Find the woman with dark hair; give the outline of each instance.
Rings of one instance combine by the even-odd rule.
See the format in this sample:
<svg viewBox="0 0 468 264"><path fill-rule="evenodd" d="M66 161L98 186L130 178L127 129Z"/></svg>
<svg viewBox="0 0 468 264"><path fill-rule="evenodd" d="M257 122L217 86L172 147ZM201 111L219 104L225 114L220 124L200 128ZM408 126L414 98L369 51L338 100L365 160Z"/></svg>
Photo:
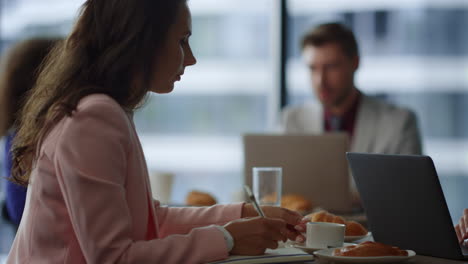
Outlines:
<svg viewBox="0 0 468 264"><path fill-rule="evenodd" d="M9 177L11 174L11 155L10 150L12 141L16 132L15 124L17 121L23 99L27 93L34 85L42 62L51 49L59 40L54 38L33 38L16 43L12 48L8 50L2 60L2 64L0 76L0 136L5 138L5 149L4 176ZM19 225L24 207L26 195L26 188L9 181L5 181L5 191L6 195L3 210L4 217L16 227Z"/></svg>
<svg viewBox="0 0 468 264"><path fill-rule="evenodd" d="M147 92L168 93L173 90L175 81L180 80L185 68L196 63L188 42L191 32L191 16L185 0L86 0L75 28L65 42L54 49L23 109L18 132L13 145L13 180L24 185L29 184L25 211L7 263L200 263L226 258L229 254L262 255L266 248L276 248L279 240L292 239L304 240L303 236L289 225L303 231L304 225L299 214L277 207L264 207L267 218L259 218L250 204L219 205L205 208L179 208L161 207L158 201L152 201L146 163L132 119L133 112L142 102Z"/></svg>

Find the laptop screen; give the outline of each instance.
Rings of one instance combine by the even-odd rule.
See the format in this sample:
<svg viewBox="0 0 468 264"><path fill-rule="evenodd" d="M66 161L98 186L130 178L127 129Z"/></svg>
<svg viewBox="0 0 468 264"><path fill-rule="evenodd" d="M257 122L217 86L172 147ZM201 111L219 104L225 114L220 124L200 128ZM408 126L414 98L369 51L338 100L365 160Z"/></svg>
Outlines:
<svg viewBox="0 0 468 264"><path fill-rule="evenodd" d="M334 134L311 135L296 135L248 134L244 136L245 183L249 186L252 182L252 167L282 167L283 171L282 194L296 194L304 196L315 205L334 212L348 212L352 211L351 195L349 182L350 176L345 154L349 146L347 134L342 133L332 133Z"/></svg>
<svg viewBox="0 0 468 264"><path fill-rule="evenodd" d="M432 159L426 156L389 155L372 154L346 153L368 220L369 228L373 235L375 241L397 246L401 248L414 250L417 254L454 259L462 259L463 257L446 203Z"/></svg>

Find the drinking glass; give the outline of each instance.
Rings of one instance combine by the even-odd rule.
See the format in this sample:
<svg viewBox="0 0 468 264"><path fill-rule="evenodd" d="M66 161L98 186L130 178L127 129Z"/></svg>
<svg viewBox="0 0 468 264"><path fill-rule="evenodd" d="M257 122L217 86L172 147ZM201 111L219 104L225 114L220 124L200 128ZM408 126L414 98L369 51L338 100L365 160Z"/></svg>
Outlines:
<svg viewBox="0 0 468 264"><path fill-rule="evenodd" d="M261 205L280 206L281 204L282 178L282 167L253 167L253 192L260 206Z"/></svg>

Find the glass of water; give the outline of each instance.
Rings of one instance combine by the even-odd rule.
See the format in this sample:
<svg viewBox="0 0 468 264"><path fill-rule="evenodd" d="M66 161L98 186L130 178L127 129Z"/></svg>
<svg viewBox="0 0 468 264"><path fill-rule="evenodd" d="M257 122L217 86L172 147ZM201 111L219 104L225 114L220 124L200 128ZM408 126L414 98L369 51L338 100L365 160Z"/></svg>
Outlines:
<svg viewBox="0 0 468 264"><path fill-rule="evenodd" d="M281 204L282 178L282 167L253 167L253 192L260 206L261 205L280 206Z"/></svg>

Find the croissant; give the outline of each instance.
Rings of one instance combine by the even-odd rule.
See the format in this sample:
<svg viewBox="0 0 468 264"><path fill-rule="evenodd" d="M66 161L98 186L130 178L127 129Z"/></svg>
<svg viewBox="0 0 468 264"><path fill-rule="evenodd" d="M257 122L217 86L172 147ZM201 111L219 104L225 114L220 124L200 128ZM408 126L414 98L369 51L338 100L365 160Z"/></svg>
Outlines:
<svg viewBox="0 0 468 264"><path fill-rule="evenodd" d="M190 206L209 206L213 205L217 203L216 199L214 197L207 193L198 191L192 191L187 195L186 200L186 204Z"/></svg>
<svg viewBox="0 0 468 264"><path fill-rule="evenodd" d="M377 242L367 241L359 244L335 249L333 253L334 256L362 257L388 256L406 256L408 255L407 251L399 249L398 247L391 246Z"/></svg>
<svg viewBox="0 0 468 264"><path fill-rule="evenodd" d="M309 215L311 218L311 222L329 222L334 223L345 224L345 220L340 216L335 215L323 210Z"/></svg>
<svg viewBox="0 0 468 264"><path fill-rule="evenodd" d="M293 194L288 194L283 196L281 200L281 207L291 210L296 211L302 212L311 210L312 208L312 203L301 195Z"/></svg>
<svg viewBox="0 0 468 264"><path fill-rule="evenodd" d="M358 236L365 235L369 232L361 224L354 221L348 221L344 224L346 225L346 230L345 235L348 236Z"/></svg>
<svg viewBox="0 0 468 264"><path fill-rule="evenodd" d="M346 225L345 234L347 236L357 236L366 235L369 231L363 226L361 224L354 221L345 221L342 217L335 215L323 210L318 212L307 215L312 219L309 221L314 222L327 222L344 224Z"/></svg>

